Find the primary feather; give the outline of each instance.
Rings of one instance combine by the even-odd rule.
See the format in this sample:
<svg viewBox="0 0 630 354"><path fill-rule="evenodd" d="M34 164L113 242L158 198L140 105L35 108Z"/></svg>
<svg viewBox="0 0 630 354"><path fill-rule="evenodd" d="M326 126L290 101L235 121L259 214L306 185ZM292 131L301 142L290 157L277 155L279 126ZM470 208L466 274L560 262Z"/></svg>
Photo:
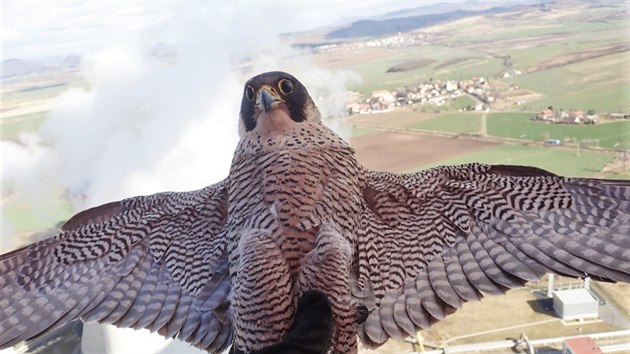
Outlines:
<svg viewBox="0 0 630 354"><path fill-rule="evenodd" d="M479 300L486 294L499 294L550 272L570 276L629 282L630 270L630 182L559 177L538 168L474 164L440 167L406 175L369 171L356 162L352 148L321 122L316 107L302 84L287 73L271 72L254 77L245 84L240 119L241 138L226 180L197 191L130 198L81 212L68 221L55 237L0 256L0 348L10 346L77 318L131 328L147 328L168 337L176 337L215 354L232 345L249 352L282 341L292 322L299 296L310 289L322 290L331 301L334 323L330 352L356 352L356 334L368 346L376 347L390 338L403 338L449 315L467 301Z"/></svg>

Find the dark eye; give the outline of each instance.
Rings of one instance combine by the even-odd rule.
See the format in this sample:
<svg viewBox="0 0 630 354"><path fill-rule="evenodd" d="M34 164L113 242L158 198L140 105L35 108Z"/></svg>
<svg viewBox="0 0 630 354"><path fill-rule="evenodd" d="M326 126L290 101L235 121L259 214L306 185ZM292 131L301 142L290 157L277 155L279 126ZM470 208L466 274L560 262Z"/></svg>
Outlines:
<svg viewBox="0 0 630 354"><path fill-rule="evenodd" d="M245 90L245 98L246 96L247 100L252 101L254 100L255 93L254 90L251 86L247 86Z"/></svg>
<svg viewBox="0 0 630 354"><path fill-rule="evenodd" d="M291 94L293 92L294 86L292 82L290 80L286 79L282 79L278 84L278 87L282 93L282 94L287 95Z"/></svg>

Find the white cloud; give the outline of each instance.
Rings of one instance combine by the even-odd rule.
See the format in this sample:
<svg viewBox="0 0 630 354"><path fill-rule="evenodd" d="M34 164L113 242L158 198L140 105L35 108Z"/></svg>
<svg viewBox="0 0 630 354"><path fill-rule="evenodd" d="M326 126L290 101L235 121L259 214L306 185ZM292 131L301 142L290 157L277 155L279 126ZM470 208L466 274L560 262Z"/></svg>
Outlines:
<svg viewBox="0 0 630 354"><path fill-rule="evenodd" d="M255 1L179 2L116 2L102 1L80 2L14 2L2 4L2 37L3 57L23 57L76 54L84 55L108 46L131 41L148 47L160 41L169 42L174 38L181 38L172 31L185 18L204 18L206 22L198 24L208 31L220 28L214 35L218 37L232 38L229 32L248 32L248 38L254 41L264 41L260 34L274 34L305 30L334 23L343 18L353 18L405 8L426 5L426 1Z"/></svg>
<svg viewBox="0 0 630 354"><path fill-rule="evenodd" d="M236 131L242 84L249 77L264 71L279 70L290 72L304 82L314 98L328 97L319 104L324 115L333 115L343 110L345 83L358 77L350 73L339 72L333 73L312 66L308 56L297 52L280 41L268 15L280 4L239 3L237 7L219 6L176 6L161 3L149 6L150 11L140 12L135 5L116 12L119 16L140 16L137 26L144 28L146 19L157 19L168 26L152 32L130 34L124 41L100 43L99 50L91 51L84 56L83 73L91 85L91 90L73 89L61 95L41 131L47 149L32 141L20 154L31 156L22 160L32 168L28 179L5 177L4 182L18 184L24 192L37 190L36 183L53 178L72 195L85 197L78 209L134 195L152 193L164 190L182 190L199 188L226 177L237 136ZM146 56L146 43L155 43L164 38L176 48L177 56L172 60L162 60ZM80 4L77 8L98 11L102 3L96 5ZM50 14L55 20L67 15L67 8ZM45 150L47 163L40 163L42 152L35 153L35 149ZM251 10L246 17L247 25L243 25L243 8ZM90 16L80 16L77 23L86 22ZM136 41L142 36L149 36L146 41ZM249 61L245 68L241 64L246 57ZM5 171L16 169L5 164ZM164 12L165 6L170 6L171 12ZM150 37L150 33L157 33L159 37ZM16 148L8 142L7 148Z"/></svg>

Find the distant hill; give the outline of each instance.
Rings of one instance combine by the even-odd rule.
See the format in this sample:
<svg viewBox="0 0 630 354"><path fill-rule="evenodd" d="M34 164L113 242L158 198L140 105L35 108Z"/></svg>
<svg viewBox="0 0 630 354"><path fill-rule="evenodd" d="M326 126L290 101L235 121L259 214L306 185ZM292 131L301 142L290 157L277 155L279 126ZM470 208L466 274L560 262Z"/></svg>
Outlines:
<svg viewBox="0 0 630 354"><path fill-rule="evenodd" d="M376 37L394 34L401 32L407 32L416 29L431 26L435 24L459 19L464 17L505 12L511 8L501 7L495 7L479 11L457 10L448 12L427 14L415 16L390 18L382 20L362 20L354 22L348 26L336 29L331 31L326 34L326 38L331 39L343 39L361 37Z"/></svg>
<svg viewBox="0 0 630 354"><path fill-rule="evenodd" d="M81 64L81 58L75 55L71 55L61 60L32 60L12 58L2 61L1 72L0 76L2 79L20 76L33 73L39 73L66 68L67 69L75 69Z"/></svg>
<svg viewBox="0 0 630 354"><path fill-rule="evenodd" d="M2 62L2 70L1 77L5 78L23 75L34 72L39 72L46 69L46 65L42 62L29 60L15 59L7 59Z"/></svg>
<svg viewBox="0 0 630 354"><path fill-rule="evenodd" d="M456 10L475 11L480 11L489 9L500 6L506 7L510 7L518 5L524 5L539 4L548 0L515 0L487 1L467 0L469 1L457 2L441 2L423 6L410 8L389 12L382 15L370 18L374 20L382 20L425 15L451 12Z"/></svg>

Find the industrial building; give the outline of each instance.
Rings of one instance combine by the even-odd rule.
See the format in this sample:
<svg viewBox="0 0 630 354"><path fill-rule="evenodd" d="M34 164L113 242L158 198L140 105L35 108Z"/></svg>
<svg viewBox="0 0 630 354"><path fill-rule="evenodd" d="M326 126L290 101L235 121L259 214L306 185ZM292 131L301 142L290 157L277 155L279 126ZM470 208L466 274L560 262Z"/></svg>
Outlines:
<svg viewBox="0 0 630 354"><path fill-rule="evenodd" d="M564 320L591 318L597 318L599 304L597 299L585 288L578 289L572 289L553 292L553 307L558 316Z"/></svg>

